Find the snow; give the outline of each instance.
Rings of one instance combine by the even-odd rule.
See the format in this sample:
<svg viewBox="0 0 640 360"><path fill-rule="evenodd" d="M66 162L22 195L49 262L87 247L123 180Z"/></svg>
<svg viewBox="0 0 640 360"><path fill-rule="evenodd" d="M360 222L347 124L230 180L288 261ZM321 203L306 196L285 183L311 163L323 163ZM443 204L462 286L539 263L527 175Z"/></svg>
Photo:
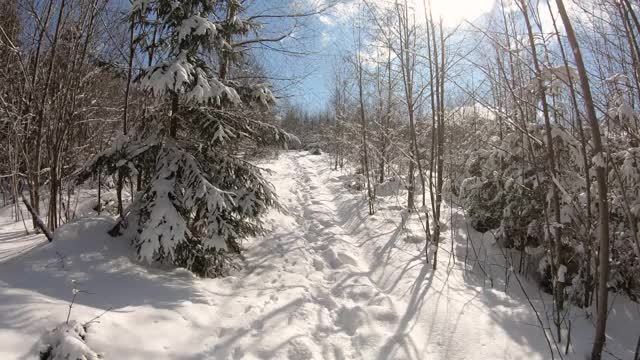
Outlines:
<svg viewBox="0 0 640 360"><path fill-rule="evenodd" d="M564 283L565 281L566 283L565 276L567 272L567 268L566 266L561 264L558 268L557 273L557 277L558 281Z"/></svg>
<svg viewBox="0 0 640 360"><path fill-rule="evenodd" d="M101 359L102 355L96 353L88 347L84 341L86 334L84 327L75 321L69 321L64 323L43 335L38 346L39 353L49 353L48 360L68 360L72 359L93 360Z"/></svg>
<svg viewBox="0 0 640 360"><path fill-rule="evenodd" d="M598 152L592 159L594 166L605 168L606 166L606 162L602 152Z"/></svg>
<svg viewBox="0 0 640 360"><path fill-rule="evenodd" d="M236 90L225 85L217 79L208 76L204 70L194 65L190 60L186 52L182 52L176 57L168 60L151 67L143 77L140 83L142 88L150 91L156 96L162 96L169 92L174 91L182 94L185 99L196 102L205 102L210 100L219 103L223 96L232 103L237 104L241 102L240 98Z"/></svg>
<svg viewBox="0 0 640 360"><path fill-rule="evenodd" d="M618 73L611 76L605 80L606 82L614 84L621 84L626 85L629 81L628 77L624 74L620 73Z"/></svg>
<svg viewBox="0 0 640 360"><path fill-rule="evenodd" d="M525 247L525 251L528 255L537 256L542 255L545 251L544 246L540 245L536 247L531 247L527 246Z"/></svg>
<svg viewBox="0 0 640 360"><path fill-rule="evenodd" d="M194 15L182 21L178 29L177 29L179 41L184 41L188 36L192 35L205 35L208 33L210 38L214 39L217 34L218 30L215 24L207 19L197 15Z"/></svg>
<svg viewBox="0 0 640 360"><path fill-rule="evenodd" d="M378 198L376 215L368 216L364 193L349 189L350 177L330 169L327 155L313 156L306 152L289 152L260 165L273 171L269 176L286 211L270 211L265 220L271 230L265 235L244 242L246 262L242 270L222 279L198 279L185 270L153 267L138 262L128 242L104 234L115 222L109 217L89 216L59 227L51 244L38 235L24 235L21 222L13 223L8 206L0 210L0 359L22 359L36 351L39 338L64 322L74 288L79 290L70 318L80 324L102 315L86 329L86 345L106 359L439 359L550 359L549 349L531 306L515 281L506 282L501 252L489 236L477 233L468 227L463 211L443 205L442 231L437 271L424 261L424 242L404 241L407 237L425 238L416 213L408 214L401 208L406 192ZM640 307L622 296L612 296L605 358L632 358L640 327ZM594 332L593 319L587 319L583 310L573 308L568 315L572 324L572 343L566 359L583 359L589 353ZM551 308L551 297L538 291L533 284L522 278L525 290L542 318ZM475 248L467 253L467 239Z"/></svg>
<svg viewBox="0 0 640 360"><path fill-rule="evenodd" d="M273 94L269 88L269 84L256 84L252 92L252 97L263 106L268 107L272 104L276 102L276 100Z"/></svg>
<svg viewBox="0 0 640 360"><path fill-rule="evenodd" d="M400 178L395 176L388 179L384 182L375 184L375 192L376 196L384 197L397 196L403 184Z"/></svg>

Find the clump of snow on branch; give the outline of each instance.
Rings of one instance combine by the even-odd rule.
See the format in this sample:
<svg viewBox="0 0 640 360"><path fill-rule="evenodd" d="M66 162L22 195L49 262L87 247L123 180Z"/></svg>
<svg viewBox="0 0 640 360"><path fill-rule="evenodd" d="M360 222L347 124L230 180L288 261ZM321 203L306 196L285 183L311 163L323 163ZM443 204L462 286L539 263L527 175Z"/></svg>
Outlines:
<svg viewBox="0 0 640 360"><path fill-rule="evenodd" d="M254 89L252 93L252 97L263 106L267 107L274 103L275 103L275 98L273 94L269 88L269 84L259 84L254 87Z"/></svg>
<svg viewBox="0 0 640 360"><path fill-rule="evenodd" d="M232 103L237 104L241 101L239 96L235 89L227 86L218 80L208 76L204 69L195 65L193 61L189 58L186 52L183 52L177 57L163 62L149 69L140 82L141 87L149 90L156 96L161 96L171 92L183 95L188 100L199 102L212 101L218 105L223 97Z"/></svg>
<svg viewBox="0 0 640 360"><path fill-rule="evenodd" d="M218 33L217 25L209 20L198 15L193 15L182 22L177 30L178 36L179 41L184 41L188 36L195 35L205 35L209 36L211 40L215 39Z"/></svg>
<svg viewBox="0 0 640 360"><path fill-rule="evenodd" d="M54 329L47 332L43 335L38 344L38 348L40 359L47 360L95 360L102 359L103 355L92 350L85 342L87 337L86 330L84 326L75 321L70 321L60 325Z"/></svg>

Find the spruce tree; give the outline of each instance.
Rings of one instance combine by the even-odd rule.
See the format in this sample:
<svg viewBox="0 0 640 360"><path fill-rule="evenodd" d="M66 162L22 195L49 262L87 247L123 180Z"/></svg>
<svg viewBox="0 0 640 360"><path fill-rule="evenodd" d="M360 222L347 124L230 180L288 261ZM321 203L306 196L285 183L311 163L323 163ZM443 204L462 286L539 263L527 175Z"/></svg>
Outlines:
<svg viewBox="0 0 640 360"><path fill-rule="evenodd" d="M171 263L191 270L201 276L217 276L226 274L240 256L242 239L263 232L261 217L269 207L278 206L276 195L259 168L241 158L239 148L248 142L258 144L286 142L291 136L275 126L262 120L275 99L266 84L238 83L224 79L212 65L225 66L225 77L231 64L242 58L242 54L235 52L229 41L234 38L241 37L257 26L236 17L239 1L186 0L178 2L170 0L138 0L133 3L131 15L136 25L137 40L153 60L152 65L142 71L136 80L139 86L155 98L158 105L147 110L135 130L114 142L113 146L95 157L80 175L81 181L96 173L115 174L119 170L127 176L142 176L143 186L112 232L129 238L136 250L139 259L149 262Z"/></svg>

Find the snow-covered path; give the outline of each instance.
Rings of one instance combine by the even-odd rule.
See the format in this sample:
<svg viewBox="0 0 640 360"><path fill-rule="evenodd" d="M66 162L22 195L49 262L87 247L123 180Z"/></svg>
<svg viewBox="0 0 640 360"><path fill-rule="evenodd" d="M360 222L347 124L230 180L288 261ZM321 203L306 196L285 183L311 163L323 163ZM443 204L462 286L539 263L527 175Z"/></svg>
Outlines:
<svg viewBox="0 0 640 360"><path fill-rule="evenodd" d="M316 271L322 273L322 282L316 282L312 288L323 296L325 291L329 292L330 303L328 321L333 330L322 342L338 349L349 359L450 359L545 358L546 345L539 329L518 322L534 325L536 321L526 303L513 300L502 292L481 286L480 279L469 279L459 266L455 266L445 252L441 251L439 270L434 276L430 265L424 266L423 244L410 244L405 240L419 238L420 230L416 220L403 226L400 222L401 214L396 206L380 202L378 214L368 217L362 195L348 193L341 176L328 170L327 160L302 153L286 155L298 174L302 205L302 213L299 222L305 229L304 237ZM450 247L450 228L446 227L443 248ZM514 329L526 328L516 332L522 338L514 338ZM461 239L461 230L457 235Z"/></svg>
<svg viewBox="0 0 640 360"><path fill-rule="evenodd" d="M88 342L94 349L104 352L107 359L234 359L364 359L550 359L549 351L532 309L512 279L508 294L504 294L504 267L487 267L488 277L476 269L464 269L467 232L465 218L453 209L443 208L446 218L437 272L424 264L422 233L416 214L401 224L403 199L395 197L380 198L375 215L369 217L363 193L350 191L345 185L352 178L330 170L327 157L301 152L289 152L262 165L273 171L269 176L286 211L271 211L265 220L271 229L268 234L246 242L246 266L234 275L220 279L198 279L182 269L170 271L145 267L132 260L128 245L104 234L114 222L107 218L87 218L60 228L52 245L28 238L36 245L18 253L0 239L0 249L5 259L0 259L0 359L25 359L42 332L65 320L73 286L89 292L81 293L70 317L83 323L109 310L89 327ZM608 348L622 358L631 353L638 334L613 326L609 330ZM582 359L588 349L593 325L577 318L572 345L578 350L565 357ZM613 308L610 323L638 322L640 309L626 302ZM536 288L527 288L537 308L544 311ZM0 233L17 227L2 222ZM478 257L491 255L489 246ZM482 235L470 231L473 239ZM494 279L493 289L487 278Z"/></svg>
<svg viewBox="0 0 640 360"><path fill-rule="evenodd" d="M247 306L247 314L258 317L250 324L252 336L232 337L215 345L212 354L221 359L229 355L233 358L331 359L374 359L390 330L399 320L395 307L396 301L379 289L369 277L369 266L358 243L342 226L338 205L342 199L335 187L341 187L340 180L333 178L327 170L324 159L303 153L288 153L271 166L274 172L273 182L282 201L287 206L287 213L271 215L273 232L253 244L247 254L247 263L251 265L239 288L244 289L263 283L271 284L279 290L266 299Z"/></svg>
<svg viewBox="0 0 640 360"><path fill-rule="evenodd" d="M338 359L520 359L545 358L546 346L533 316L526 303L513 300L502 292L481 286L479 277L471 284L460 267L454 266L446 253L442 252L440 270L433 276L430 265L424 266L423 245L404 241L419 236L419 230L411 233L411 224L400 225L401 214L397 206L383 203L377 215L368 216L361 193L350 193L345 186L345 177L330 171L326 158L305 153L287 153L271 166L275 173L272 180L281 198L288 208L288 214L274 215L271 219L275 231L251 246L248 255L248 264L264 263L272 274L279 274L270 282L282 289L291 289L297 283L300 291L281 291L270 297L265 306L251 306L252 310L261 312L272 309L256 321L261 334L253 338L234 339L234 349L225 344L216 348L215 354L252 354L247 358ZM260 271L256 281L264 281L261 264L243 280L243 289L256 271ZM263 261L265 252L271 254L268 262ZM274 342L278 343L277 350L273 351ZM447 239L450 233L446 231L443 237Z"/></svg>

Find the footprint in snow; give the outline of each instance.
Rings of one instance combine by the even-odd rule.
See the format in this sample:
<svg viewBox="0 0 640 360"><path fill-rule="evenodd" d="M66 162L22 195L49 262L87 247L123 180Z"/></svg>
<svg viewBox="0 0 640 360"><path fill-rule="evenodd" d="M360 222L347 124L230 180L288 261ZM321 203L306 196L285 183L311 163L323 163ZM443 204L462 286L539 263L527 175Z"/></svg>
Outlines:
<svg viewBox="0 0 640 360"><path fill-rule="evenodd" d="M316 271L321 271L324 269L324 265L323 261L317 258L314 258L312 262L313 266Z"/></svg>
<svg viewBox="0 0 640 360"><path fill-rule="evenodd" d="M349 336L354 336L359 328L365 324L367 318L367 314L365 310L358 306L354 306L356 307L350 308L344 307L339 310L336 315L335 323L343 329Z"/></svg>
<svg viewBox="0 0 640 360"><path fill-rule="evenodd" d="M252 328L257 331L261 331L264 326L264 322L260 320L256 320L251 324L251 328Z"/></svg>
<svg viewBox="0 0 640 360"><path fill-rule="evenodd" d="M313 355L316 351L311 350L314 344L311 339L304 337L300 338L296 338L290 341L288 345L287 354L287 358L290 360L306 360L313 359Z"/></svg>

